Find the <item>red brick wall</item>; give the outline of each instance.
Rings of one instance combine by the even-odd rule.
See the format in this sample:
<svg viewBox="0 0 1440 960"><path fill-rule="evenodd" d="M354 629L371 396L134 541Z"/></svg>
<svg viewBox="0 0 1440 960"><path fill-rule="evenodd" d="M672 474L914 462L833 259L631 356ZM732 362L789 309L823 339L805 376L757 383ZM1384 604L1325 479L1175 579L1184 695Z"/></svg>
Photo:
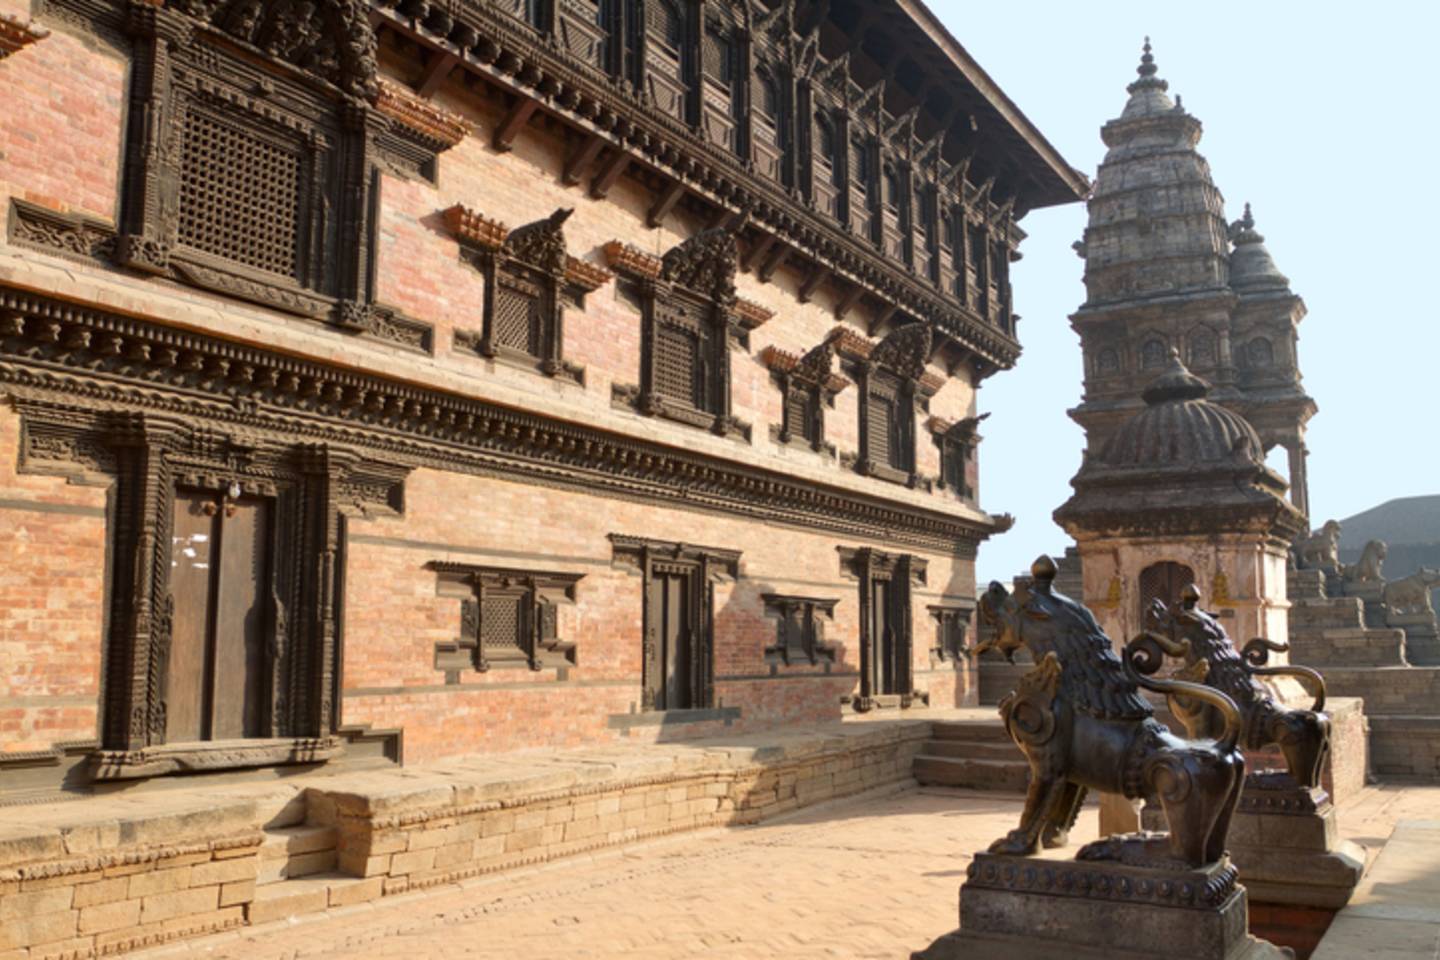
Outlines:
<svg viewBox="0 0 1440 960"><path fill-rule="evenodd" d="M55 22L45 21L52 35L0 61L0 95L4 104L4 123L0 127L0 197L18 196L53 208L85 212L110 221L115 220L126 85L126 63L120 56L89 49ZM29 21L29 4L6 0L0 11ZM8 211L8 201L0 205L0 211Z"/></svg>
<svg viewBox="0 0 1440 960"><path fill-rule="evenodd" d="M99 654L103 620L105 491L92 487L70 486L61 478L16 475L20 419L6 406L0 406L0 558L0 684L0 752L46 749L54 742L92 738L97 732Z"/></svg>
<svg viewBox="0 0 1440 960"><path fill-rule="evenodd" d="M351 522L345 620L344 721L405 729L405 753L412 760L448 754L576 743L624 735L607 727L607 716L640 709L642 579L633 571L613 566L610 532L742 550L741 577L714 588L716 704L741 708L737 729L839 717L842 697L858 688L858 584L841 576L837 545L864 546L828 534L771 528L741 520L504 481L419 470L407 482L407 516ZM444 673L434 668L434 645L457 635L460 600L436 596L436 574L424 565L433 560L582 573L575 605L560 607L560 635L577 643L577 664L560 683L555 670L501 669L461 671L459 688L444 689ZM838 598L834 621L826 624L826 641L841 648L827 678L822 665L779 666L774 680L763 650L775 642L775 621L764 618L762 594L771 592ZM962 591L973 575L973 564L912 550L929 561L929 584L915 591L913 616L916 686L932 691L932 703L949 707L965 700L965 677L946 665L930 673L935 627L925 606ZM674 729L636 728L635 737L693 735L705 728L688 725Z"/></svg>

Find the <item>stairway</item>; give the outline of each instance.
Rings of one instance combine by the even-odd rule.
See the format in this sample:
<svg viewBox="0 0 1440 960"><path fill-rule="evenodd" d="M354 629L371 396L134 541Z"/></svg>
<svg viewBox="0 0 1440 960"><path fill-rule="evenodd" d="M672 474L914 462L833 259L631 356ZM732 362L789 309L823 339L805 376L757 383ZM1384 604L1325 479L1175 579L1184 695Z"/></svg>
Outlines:
<svg viewBox="0 0 1440 960"><path fill-rule="evenodd" d="M333 826L298 823L268 827L264 832L254 899L248 908L250 924L281 920L293 916L375 899L381 895L384 878L379 876L364 879L337 872L336 830Z"/></svg>
<svg viewBox="0 0 1440 960"><path fill-rule="evenodd" d="M1332 596L1322 571L1290 569L1287 586L1292 605L1289 616L1290 662L1320 669L1331 697L1362 697L1370 729L1371 768L1374 774L1440 780L1440 668L1411 666L1405 655L1406 633L1401 629L1368 627L1365 599L1351 596Z"/></svg>
<svg viewBox="0 0 1440 960"><path fill-rule="evenodd" d="M1019 749L1010 739L998 717L992 720L937 721L932 726L932 738L925 743L913 764L914 777L922 784L1008 792L1023 792L1028 785L1029 769Z"/></svg>

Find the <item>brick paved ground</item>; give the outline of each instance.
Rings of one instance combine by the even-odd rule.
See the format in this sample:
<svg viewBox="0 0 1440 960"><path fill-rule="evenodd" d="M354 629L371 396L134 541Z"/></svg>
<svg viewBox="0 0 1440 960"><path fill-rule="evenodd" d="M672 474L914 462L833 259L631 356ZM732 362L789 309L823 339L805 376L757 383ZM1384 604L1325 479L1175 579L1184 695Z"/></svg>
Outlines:
<svg viewBox="0 0 1440 960"><path fill-rule="evenodd" d="M759 826L710 831L369 904L290 923L269 924L131 956L264 960L288 958L555 958L622 957L628 960L678 960L682 958L901 958L956 925L956 894L971 853L1013 826L1019 798L961 791L923 789L826 805ZM1384 841L1396 819L1433 815L1440 802L1440 787L1368 788L1342 811L1343 833L1373 847ZM1094 809L1084 813L1072 839L1083 843L1095 835Z"/></svg>

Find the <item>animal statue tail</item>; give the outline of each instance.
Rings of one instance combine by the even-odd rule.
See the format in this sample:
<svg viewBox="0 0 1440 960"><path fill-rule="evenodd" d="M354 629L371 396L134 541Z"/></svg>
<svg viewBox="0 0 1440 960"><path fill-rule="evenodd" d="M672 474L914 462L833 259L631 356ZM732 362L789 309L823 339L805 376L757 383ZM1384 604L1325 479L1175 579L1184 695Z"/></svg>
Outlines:
<svg viewBox="0 0 1440 960"><path fill-rule="evenodd" d="M1314 697L1314 703L1310 709L1316 713L1324 709L1327 690L1323 675L1311 668L1293 664L1273 667L1266 666L1269 652L1285 652L1289 650L1289 643L1272 641L1264 638L1254 638L1245 645L1242 654L1248 673L1259 676L1290 676L1302 679Z"/></svg>
<svg viewBox="0 0 1440 960"><path fill-rule="evenodd" d="M1222 715L1224 727L1216 742L1227 753L1235 751L1241 734L1241 718L1238 708L1232 699L1223 692L1201 684L1186 681L1152 679L1152 675L1162 667L1166 655L1183 659L1189 650L1189 642L1175 642L1158 634L1146 631L1130 641L1123 650L1122 660L1127 676L1141 688L1173 697L1181 696L1198 700L1216 709Z"/></svg>

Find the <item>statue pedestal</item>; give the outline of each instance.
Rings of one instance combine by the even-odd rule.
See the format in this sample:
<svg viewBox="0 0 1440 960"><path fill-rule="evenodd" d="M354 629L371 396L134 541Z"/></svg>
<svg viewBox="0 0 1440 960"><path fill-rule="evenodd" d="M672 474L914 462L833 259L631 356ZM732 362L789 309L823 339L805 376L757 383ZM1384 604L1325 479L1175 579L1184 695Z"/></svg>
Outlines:
<svg viewBox="0 0 1440 960"><path fill-rule="evenodd" d="M1432 613L1424 611L1407 614L1387 613L1385 622L1388 627L1405 630L1405 654L1409 663L1416 666L1433 666L1440 665L1440 632L1437 628L1436 616Z"/></svg>
<svg viewBox="0 0 1440 960"><path fill-rule="evenodd" d="M970 866L969 877L960 890L960 928L911 956L913 960L1171 960L1180 955L1196 960L1276 960L1293 957L1293 953L1248 934L1247 895L1228 859L1199 869L1135 866L1109 861L1077 861L1054 856L1018 857L978 854Z"/></svg>
<svg viewBox="0 0 1440 960"><path fill-rule="evenodd" d="M1304 957L1316 946L1336 911L1346 904L1364 872L1367 857L1363 848L1339 837L1335 809L1324 789L1309 790L1295 785L1287 774L1249 774L1231 825L1226 846L1250 900L1250 930L1259 935L1297 949ZM1147 806L1142 817L1146 829L1166 829L1163 815L1157 807Z"/></svg>

